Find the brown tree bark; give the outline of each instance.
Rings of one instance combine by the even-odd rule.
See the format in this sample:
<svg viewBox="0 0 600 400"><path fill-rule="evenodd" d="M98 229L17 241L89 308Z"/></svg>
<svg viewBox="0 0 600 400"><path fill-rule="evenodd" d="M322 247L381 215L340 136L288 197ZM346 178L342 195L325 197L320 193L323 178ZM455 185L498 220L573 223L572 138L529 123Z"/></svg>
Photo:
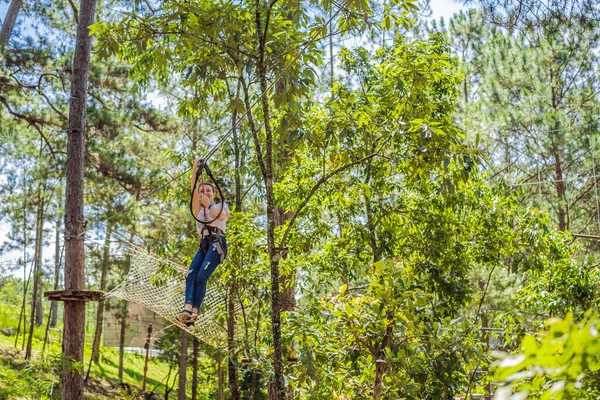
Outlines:
<svg viewBox="0 0 600 400"><path fill-rule="evenodd" d="M23 281L23 295L19 318L15 340L15 349L17 349L20 332L21 328L21 324L23 324L23 337L25 337L25 327L26 323L25 312L27 293L29 283L29 279L27 275L27 212L26 203L24 203L23 212L23 274L24 272Z"/></svg>
<svg viewBox="0 0 600 400"><path fill-rule="evenodd" d="M61 256L60 251L60 237L61 229L60 216L56 220L55 235L55 254L54 261L55 263L53 289L54 291L58 290L60 271ZM42 352L44 354L46 345L49 341L49 332L50 328L55 328L57 320L58 302L56 301L51 301L51 305L46 326ZM59 196L59 200L58 209L62 208L62 196Z"/></svg>
<svg viewBox="0 0 600 400"><path fill-rule="evenodd" d="M240 400L241 394L238 382L238 377L236 364L235 341L234 343L235 331L235 310L234 305L235 283L232 282L229 287L227 307L228 309L227 322L228 344L228 375L231 400Z"/></svg>
<svg viewBox="0 0 600 400"><path fill-rule="evenodd" d="M392 323L393 319L393 313L388 311L387 316L388 324L386 328L386 332L384 336L378 353L376 357L376 365L374 382L373 389L373 400L380 400L383 392L383 376L388 367L385 349L391 345L393 340L393 327Z"/></svg>
<svg viewBox="0 0 600 400"><path fill-rule="evenodd" d="M194 336L192 341L193 345L192 354L192 366L193 370L192 379L192 400L197 400L197 396L198 374L198 358L199 342L198 338Z"/></svg>
<svg viewBox="0 0 600 400"><path fill-rule="evenodd" d="M218 350L217 355L217 360L218 366L217 370L218 380L218 400L223 400L224 398L224 381L222 363L222 359L221 354Z"/></svg>
<svg viewBox="0 0 600 400"><path fill-rule="evenodd" d="M96 325L92 347L92 351L91 360L96 363L99 362L99 352L103 329L104 305L104 300L100 300L98 304L96 319ZM112 231L112 224L110 218L107 222L103 252L102 267L100 281L100 290L105 291L106 289L109 262L110 248L110 243Z"/></svg>
<svg viewBox="0 0 600 400"><path fill-rule="evenodd" d="M181 332L181 344L179 360L179 377L178 396L178 400L186 400L187 371L188 335L186 331L182 329Z"/></svg>
<svg viewBox="0 0 600 400"><path fill-rule="evenodd" d="M55 239L55 266L54 275L53 290L58 290L60 278L60 267L61 263L60 244L61 226L60 217L58 217L56 222ZM50 321L50 327L56 327L57 321L58 302L52 300L50 314L51 314ZM62 208L62 196L59 196L59 200L58 209Z"/></svg>
<svg viewBox="0 0 600 400"><path fill-rule="evenodd" d="M165 387L165 392L164 399L167 400L168 400L169 396L170 391L171 393L172 387L173 386L169 387L169 380L172 372L173 366L173 365L170 361L169 366L169 370L166 378ZM175 380L176 379L173 379L173 383Z"/></svg>
<svg viewBox="0 0 600 400"><path fill-rule="evenodd" d="M268 29L268 21L263 27L261 12L263 3L256 1L255 16L257 35L259 39L259 52L258 69L260 89L262 94L261 99L265 130L265 154L263 175L265 182L267 213L267 240L270 263L271 287L271 319L273 346L273 363L274 381L270 393L274 391L275 398L283 400L286 396L283 375L283 367L282 360L283 348L281 338L281 294L279 288L280 281L279 256L275 247L275 203L273 189L273 136L270 121L270 109L267 91L267 66L265 62L266 44Z"/></svg>
<svg viewBox="0 0 600 400"><path fill-rule="evenodd" d="M72 71L69 111L66 174L65 219L65 264L64 285L65 289L84 290L84 247L85 221L83 217L83 195L86 112L86 107L88 76L90 64L91 40L88 27L94 22L96 0L81 0ZM83 361L85 310L85 302L66 301L64 307L63 356L79 363ZM71 371L65 371L62 376L61 394L62 400L83 399L84 393L83 376L79 368Z"/></svg>
<svg viewBox="0 0 600 400"><path fill-rule="evenodd" d="M126 333L128 314L128 302L124 299L121 304L121 310L119 314L121 324L120 328L119 347L119 359L118 374L119 382L122 383L123 381L124 357L124 345Z"/></svg>
<svg viewBox="0 0 600 400"><path fill-rule="evenodd" d="M39 294L40 276L42 245L43 219L44 197L42 193L46 188L41 184L38 194L38 206L36 218L36 233L34 257L33 276L32 298L29 331L27 342L25 358L30 360L32 353L32 342L34 331L34 324L37 324L37 319L36 312L38 307L37 303Z"/></svg>
<svg viewBox="0 0 600 400"><path fill-rule="evenodd" d="M12 0L9 7L1 28L0 33L0 47L6 47L8 44L21 7L24 0Z"/></svg>
<svg viewBox="0 0 600 400"><path fill-rule="evenodd" d="M238 373L235 360L236 355L235 342L235 306L234 302L235 286L235 270L232 274L232 280L229 287L227 307L227 337L228 359L228 377L231 400L239 400L241 395L238 380ZM236 212L242 212L242 199L241 164L241 158L239 140L236 127L237 117L237 108L232 111L232 128L234 152L235 188L235 208ZM241 82L238 82L236 96L239 100L239 91Z"/></svg>

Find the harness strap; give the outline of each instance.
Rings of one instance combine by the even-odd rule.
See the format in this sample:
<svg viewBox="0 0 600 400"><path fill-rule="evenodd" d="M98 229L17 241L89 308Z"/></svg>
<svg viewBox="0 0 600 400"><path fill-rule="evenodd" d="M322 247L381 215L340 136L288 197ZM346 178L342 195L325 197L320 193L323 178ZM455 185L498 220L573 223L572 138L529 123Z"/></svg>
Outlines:
<svg viewBox="0 0 600 400"><path fill-rule="evenodd" d="M205 236L203 231L208 231L208 234L206 236L209 240L215 247L220 258L220 262L223 262L226 257L226 253L220 238L225 235L222 230L216 227L211 226L203 224L203 227L201 233L203 239ZM205 253L208 249L204 249Z"/></svg>

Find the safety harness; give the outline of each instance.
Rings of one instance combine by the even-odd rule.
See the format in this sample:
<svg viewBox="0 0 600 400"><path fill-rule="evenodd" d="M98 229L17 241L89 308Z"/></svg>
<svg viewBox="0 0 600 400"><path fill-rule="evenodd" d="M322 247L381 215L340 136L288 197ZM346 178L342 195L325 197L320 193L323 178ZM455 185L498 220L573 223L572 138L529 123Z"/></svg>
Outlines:
<svg viewBox="0 0 600 400"><path fill-rule="evenodd" d="M208 237L210 243L214 245L220 258L220 263L226 258L226 252L221 238L224 238L224 233L220 228L208 225L218 220L223 211L225 202L223 193L218 183L204 159L199 160L190 199L190 211L193 217L202 227L201 234L202 238L201 242L203 245L205 236ZM207 176L211 179L218 191L222 206L216 216L209 220L201 220L194 214L193 203L194 195L198 182L202 177L202 171L206 171ZM205 182L202 178L201 183ZM209 249L203 249L205 252ZM204 232L208 232L206 236Z"/></svg>

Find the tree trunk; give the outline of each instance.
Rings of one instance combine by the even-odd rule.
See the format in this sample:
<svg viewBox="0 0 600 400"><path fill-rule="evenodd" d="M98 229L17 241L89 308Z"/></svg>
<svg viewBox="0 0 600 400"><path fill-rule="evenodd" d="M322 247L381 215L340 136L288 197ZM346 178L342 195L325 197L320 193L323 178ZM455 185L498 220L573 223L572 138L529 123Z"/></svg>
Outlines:
<svg viewBox="0 0 600 400"><path fill-rule="evenodd" d="M228 295L227 313L228 357L228 376L231 400L239 400L241 395L238 380L237 368L235 361L235 306L234 302L235 286L235 272L233 272ZM237 109L233 110L232 117L233 140L234 152L235 184L235 209L238 213L242 211L242 193L240 155L240 148L238 139L236 126L237 116ZM239 93L240 81L238 84L236 96L239 98Z"/></svg>
<svg viewBox="0 0 600 400"><path fill-rule="evenodd" d="M379 261L380 257L380 253L377 241L375 226L373 222L373 215L371 199L368 195L364 195L365 203L365 207L367 220L367 224L369 239L369 243L372 249L373 253L373 261L375 262ZM366 167L366 171L365 184L368 185L370 184L371 174L371 162L369 161ZM371 150L374 151L374 149Z"/></svg>
<svg viewBox="0 0 600 400"><path fill-rule="evenodd" d="M35 317L36 315L35 324L37 326L42 326L43 322L43 308L41 295L41 291L38 290L38 295L36 301L36 310ZM42 272L40 270L40 281L37 283L40 285L42 284L41 279Z"/></svg>
<svg viewBox="0 0 600 400"><path fill-rule="evenodd" d="M119 365L118 372L119 382L122 383L123 381L123 373L124 349L124 345L126 333L128 314L128 302L124 299L121 304L121 310L119 314L121 324L120 328L119 347Z"/></svg>
<svg viewBox="0 0 600 400"><path fill-rule="evenodd" d="M224 383L223 374L222 361L221 354L219 351L217 354L218 366L217 370L218 378L218 400L223 400L224 398Z"/></svg>
<svg viewBox="0 0 600 400"><path fill-rule="evenodd" d="M169 387L169 380L172 372L173 366L173 365L170 361L169 363L169 370L166 378L165 385L165 394L164 399L167 400L168 400L169 393L171 390Z"/></svg>
<svg viewBox="0 0 600 400"><path fill-rule="evenodd" d="M36 219L36 233L34 257L33 276L33 280L32 297L29 332L27 343L25 359L30 359L32 351L32 342L34 330L34 322L37 326L37 320L36 316L39 284L40 278L42 241L43 225L43 218L44 198L41 193L44 189L42 184L38 194L38 207Z"/></svg>
<svg viewBox="0 0 600 400"><path fill-rule="evenodd" d="M91 40L88 27L94 22L95 0L81 0L73 63L69 110L67 154L65 210L65 264L64 285L65 289L84 290L84 237L86 225L83 215L83 195L86 113L87 86L90 62ZM63 356L78 362L83 362L85 311L85 302L66 301L64 307ZM82 371L74 369L63 373L62 377L61 394L63 400L83 399L84 389Z"/></svg>
<svg viewBox="0 0 600 400"><path fill-rule="evenodd" d="M555 184L557 195L558 204L557 205L557 214L559 226L559 231L564 231L568 229L568 213L565 207L566 203L566 185L564 179L564 173L561 160L560 152L557 146L554 143L553 147L553 151L555 172Z"/></svg>
<svg viewBox="0 0 600 400"><path fill-rule="evenodd" d="M373 392L373 400L380 400L383 390L383 376L387 368L387 358L385 349L391 345L393 341L393 313L389 311L387 313L387 323L386 332L382 341L380 350L375 358L376 360L376 365Z"/></svg>
<svg viewBox="0 0 600 400"><path fill-rule="evenodd" d="M55 233L55 264L53 288L54 291L58 290L58 286L60 277L60 266L61 262L60 245L60 234L61 228L60 217L58 217L56 222ZM46 345L49 341L49 331L52 326L52 328L56 327L58 303L57 301L51 301L51 305L46 327L42 351L42 355L44 354ZM62 208L62 196L58 196L59 203L58 208Z"/></svg>
<svg viewBox="0 0 600 400"><path fill-rule="evenodd" d="M61 225L60 218L61 217L57 218L55 236L55 265L54 278L53 289L54 291L58 290L59 283L60 279L60 268L61 262L60 245ZM52 300L50 314L51 314L50 327L55 328L57 323L57 318L58 302ZM62 208L62 196L59 196L59 200L58 209Z"/></svg>
<svg viewBox="0 0 600 400"><path fill-rule="evenodd" d="M235 283L232 282L229 287L228 300L227 330L228 338L228 376L230 391L230 396L231 400L240 400L241 395L238 380L236 364L235 345L234 339L235 335L235 310L234 305Z"/></svg>
<svg viewBox="0 0 600 400"><path fill-rule="evenodd" d="M92 348L92 353L91 358L93 362L99 362L99 354L100 346L103 330L104 304L104 300L100 300L98 304L96 320L96 325ZM110 243L112 231L112 223L108 219L106 229L105 240L103 250L102 268L100 282L100 290L105 292L106 288L109 262L110 248Z"/></svg>
<svg viewBox="0 0 600 400"><path fill-rule="evenodd" d="M193 371L192 380L192 400L197 400L197 396L198 374L198 357L199 343L198 339L194 335L193 339L192 362Z"/></svg>
<svg viewBox="0 0 600 400"><path fill-rule="evenodd" d="M329 25L329 48L330 68L330 89L334 88L333 87L334 77L334 68L333 45L333 5L334 4L330 3L329 8L329 16L330 20ZM385 45L385 39L384 41L384 47Z"/></svg>
<svg viewBox="0 0 600 400"><path fill-rule="evenodd" d="M187 363L188 341L188 335L186 331L182 329L181 332L181 344L179 360L179 377L178 396L178 400L186 400L187 369Z"/></svg>
<svg viewBox="0 0 600 400"><path fill-rule="evenodd" d="M236 123L237 121L237 109L234 109L232 113L232 139L234 150L234 162L235 184L235 211L240 212L242 208L242 199L241 168L241 160L239 140ZM241 83L238 81L236 97L239 101L239 91Z"/></svg>
<svg viewBox="0 0 600 400"><path fill-rule="evenodd" d="M0 48L8 46L9 41L21 7L23 0L12 0L2 25L0 32Z"/></svg>
<svg viewBox="0 0 600 400"><path fill-rule="evenodd" d="M373 400L380 400L383 388L382 383L383 375L385 367L385 356L376 360L376 366L374 383L373 396Z"/></svg>
<svg viewBox="0 0 600 400"><path fill-rule="evenodd" d="M24 292L19 321L19 325L17 331L17 336L15 342L15 350L17 347L18 340L18 336L20 329L21 319L23 324L23 336L22 349L25 350L26 326L26 310L25 310L27 302L27 294L30 283L33 270L33 264L32 264L28 275L26 278L24 285ZM26 272L26 268L24 264L24 273Z"/></svg>
<svg viewBox="0 0 600 400"><path fill-rule="evenodd" d="M267 241L270 264L271 286L271 321L273 341L273 361L274 383L273 388L276 398L282 400L286 397L283 377L281 327L281 302L279 286L280 282L279 257L275 247L275 204L273 190L273 139L270 121L270 110L267 91L268 86L266 78L267 68L264 58L266 36L263 32L261 19L260 4L257 0L256 7L256 18L257 32L259 39L259 61L258 66L260 89L262 94L261 99L265 130L265 169L264 174L267 210Z"/></svg>
<svg viewBox="0 0 600 400"><path fill-rule="evenodd" d="M23 324L23 329L25 332L25 327L26 323L25 318L25 308L26 304L27 292L29 280L27 274L26 266L27 258L27 211L27 206L26 201L24 201L23 214L23 266L24 272L23 287L23 297L15 341L15 349L17 349L19 336L20 335L21 323ZM22 335L25 336L25 333Z"/></svg>

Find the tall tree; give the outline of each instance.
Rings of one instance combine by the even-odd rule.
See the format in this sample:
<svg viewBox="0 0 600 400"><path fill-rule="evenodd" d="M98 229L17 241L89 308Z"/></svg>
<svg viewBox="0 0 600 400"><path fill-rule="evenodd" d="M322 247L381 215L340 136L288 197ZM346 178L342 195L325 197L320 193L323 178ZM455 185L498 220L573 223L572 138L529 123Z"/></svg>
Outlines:
<svg viewBox="0 0 600 400"><path fill-rule="evenodd" d="M188 355L188 333L182 329L180 333L180 340L179 365L178 396L178 400L184 400L188 397L186 395L187 377Z"/></svg>
<svg viewBox="0 0 600 400"><path fill-rule="evenodd" d="M86 111L88 76L90 67L91 39L89 27L94 21L96 0L81 0L79 12L75 50L72 66L72 73L69 110L66 178L65 211L65 289L84 290L84 237L86 225L83 214L84 191L83 193L86 120ZM76 363L81 363L83 359L84 329L85 321L85 303L72 301L64 303L63 355ZM63 399L83 399L84 390L82 369L74 365L72 369L63 373L62 378L61 395Z"/></svg>
<svg viewBox="0 0 600 400"><path fill-rule="evenodd" d="M101 273L99 289L104 292L107 287L107 281L108 277L110 249L112 230L112 222L109 220L106 225L105 238L102 254ZM93 339L91 360L94 362L99 362L100 346L103 331L104 313L104 300L100 300L98 304L96 319L96 326Z"/></svg>
<svg viewBox="0 0 600 400"><path fill-rule="evenodd" d="M598 112L598 96L600 84L596 71L600 60L596 49L600 44L600 24L594 16L600 13L597 2L564 0L548 4L538 0L508 0L500 1L477 1L484 9L483 17L497 27L484 35L484 44L480 48L477 64L482 66L479 72L481 83L475 101L462 119L467 121L472 137L479 136L489 154L492 173L497 174L515 187L521 189L530 202L540 207L549 209L555 215L558 229L585 232L592 223L600 222L600 214L594 199L596 195L599 149L594 138L600 128L595 116Z"/></svg>
<svg viewBox="0 0 600 400"><path fill-rule="evenodd" d="M0 31L0 50L1 50L8 45L11 35L19 13L23 0L12 0L8 9Z"/></svg>
<svg viewBox="0 0 600 400"><path fill-rule="evenodd" d="M34 325L37 321L38 302L40 294L41 278L42 249L43 235L45 184L40 184L38 188L38 200L36 220L36 242L34 255L33 276L32 301L31 308L29 333L26 350L26 359L30 359L32 354L32 343L34 332Z"/></svg>

